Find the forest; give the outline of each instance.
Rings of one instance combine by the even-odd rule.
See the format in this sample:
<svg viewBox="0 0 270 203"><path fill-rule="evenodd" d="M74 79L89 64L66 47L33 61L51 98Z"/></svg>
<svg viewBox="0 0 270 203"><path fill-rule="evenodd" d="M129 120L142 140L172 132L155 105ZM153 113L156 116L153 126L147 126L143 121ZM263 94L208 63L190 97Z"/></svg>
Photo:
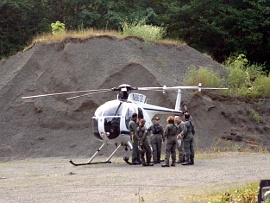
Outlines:
<svg viewBox="0 0 270 203"><path fill-rule="evenodd" d="M201 52L209 54L213 59L221 63L225 61L228 57L234 55L245 54L248 59L251 63L263 65L266 72L270 72L270 0L264 0L166 0L84 0L0 0L0 59L6 58L22 50L25 46L29 45L36 36L45 33L51 33L51 23L58 21L64 23L67 30L97 29L104 30L112 30L121 31L123 23L134 23L144 20L146 24L163 27L166 31L165 38L182 41Z"/></svg>

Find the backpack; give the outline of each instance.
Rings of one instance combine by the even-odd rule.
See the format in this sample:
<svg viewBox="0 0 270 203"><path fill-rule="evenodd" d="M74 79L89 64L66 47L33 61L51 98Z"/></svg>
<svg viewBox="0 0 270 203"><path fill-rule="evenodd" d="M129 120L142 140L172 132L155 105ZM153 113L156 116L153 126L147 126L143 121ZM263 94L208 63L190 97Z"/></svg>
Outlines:
<svg viewBox="0 0 270 203"><path fill-rule="evenodd" d="M188 128L192 127L191 131L193 135L195 135L195 131L194 126L191 121L189 121L190 123L190 127Z"/></svg>

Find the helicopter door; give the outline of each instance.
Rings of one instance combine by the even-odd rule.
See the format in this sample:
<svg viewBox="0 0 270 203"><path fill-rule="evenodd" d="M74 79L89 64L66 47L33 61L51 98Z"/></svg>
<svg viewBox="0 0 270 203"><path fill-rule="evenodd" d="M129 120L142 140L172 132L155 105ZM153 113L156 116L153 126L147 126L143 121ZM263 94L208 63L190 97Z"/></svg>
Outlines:
<svg viewBox="0 0 270 203"><path fill-rule="evenodd" d="M125 120L126 128L129 129L129 123L131 119L133 113L136 113L136 111L134 107L128 107L127 112L126 110Z"/></svg>
<svg viewBox="0 0 270 203"><path fill-rule="evenodd" d="M138 118L139 120L145 117L143 117L143 112L141 108L138 108Z"/></svg>

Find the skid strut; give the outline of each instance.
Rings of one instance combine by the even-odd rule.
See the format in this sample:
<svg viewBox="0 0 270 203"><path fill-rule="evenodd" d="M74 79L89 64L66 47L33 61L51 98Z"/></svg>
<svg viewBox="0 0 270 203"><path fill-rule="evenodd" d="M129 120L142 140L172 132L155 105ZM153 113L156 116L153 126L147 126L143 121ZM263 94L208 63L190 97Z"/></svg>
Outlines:
<svg viewBox="0 0 270 203"><path fill-rule="evenodd" d="M111 162L110 160L115 153L121 146L121 145L120 143L117 147L107 159L106 161L100 162L92 162L94 158L95 158L98 153L103 147L106 143L105 141L93 155L89 160L88 162L84 163L75 163L71 160L69 161L72 165L77 166L87 165L94 164L108 163L112 163Z"/></svg>

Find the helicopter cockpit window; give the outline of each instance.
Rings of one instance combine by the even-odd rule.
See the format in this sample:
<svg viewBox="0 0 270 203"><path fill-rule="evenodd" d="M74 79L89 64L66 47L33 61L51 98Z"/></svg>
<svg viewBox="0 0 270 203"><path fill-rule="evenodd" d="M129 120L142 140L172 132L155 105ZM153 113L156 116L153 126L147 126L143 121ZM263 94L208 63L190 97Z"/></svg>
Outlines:
<svg viewBox="0 0 270 203"><path fill-rule="evenodd" d="M125 117L125 123L128 130L129 128L128 124L129 126L129 122L131 118L133 113L136 113L136 111L134 107L129 107L127 110Z"/></svg>
<svg viewBox="0 0 270 203"><path fill-rule="evenodd" d="M116 103L104 106L104 111L103 116L120 116L122 115L122 111L123 107L122 102L120 103Z"/></svg>

